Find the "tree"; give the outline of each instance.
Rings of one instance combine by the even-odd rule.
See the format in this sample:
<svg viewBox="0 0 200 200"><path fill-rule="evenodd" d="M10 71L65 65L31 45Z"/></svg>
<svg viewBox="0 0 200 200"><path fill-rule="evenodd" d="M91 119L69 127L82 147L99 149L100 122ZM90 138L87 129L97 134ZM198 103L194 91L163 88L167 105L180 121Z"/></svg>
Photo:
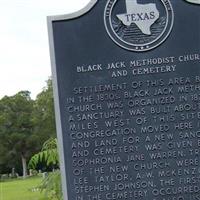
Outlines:
<svg viewBox="0 0 200 200"><path fill-rule="evenodd" d="M12 161L13 160L21 159L22 166L23 172L23 177L27 177L27 161L31 156L33 154L39 150L40 146L40 135L35 134L33 131L33 123L32 119L33 107L33 101L30 97L30 92L26 91L22 91L11 97L6 96L0 100L0 139L2 147L1 148L5 154L5 158L14 158L7 161L11 166L15 167Z"/></svg>
<svg viewBox="0 0 200 200"><path fill-rule="evenodd" d="M42 144L51 137L56 137L55 115L54 110L53 94L52 81L51 79L50 79L48 79L46 83L46 87L43 88L43 91L39 94L38 94L36 99L34 103L33 122L34 128L34 132L36 133L40 133L41 135L41 146L42 148Z"/></svg>
<svg viewBox="0 0 200 200"><path fill-rule="evenodd" d="M39 151L42 147L43 143L51 137L55 137L56 133L53 100L53 95L52 82L50 78L47 82L46 86L43 90L37 97L35 101L30 98L30 94L28 91L24 91L20 92L15 95L10 97L6 96L0 100L0 139L1 143L0 148L0 173L8 173L13 168L18 168L22 162L23 168L23 175L26 176L26 162L34 153Z"/></svg>

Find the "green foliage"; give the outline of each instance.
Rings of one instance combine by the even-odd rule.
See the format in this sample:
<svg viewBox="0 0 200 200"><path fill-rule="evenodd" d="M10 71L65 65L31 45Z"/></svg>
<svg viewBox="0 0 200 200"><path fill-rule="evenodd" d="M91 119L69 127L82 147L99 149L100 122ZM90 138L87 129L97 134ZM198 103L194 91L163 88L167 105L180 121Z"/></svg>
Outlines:
<svg viewBox="0 0 200 200"><path fill-rule="evenodd" d="M59 160L57 148L57 139L53 138L51 138L45 142L41 151L33 156L29 162L29 168L34 169L35 169L40 162L45 162L47 166L52 165L59 165ZM61 182L60 171L58 170L56 170L48 175L42 182L39 188L41 191L42 193L44 190L47 199L57 200L61 200L62 198Z"/></svg>
<svg viewBox="0 0 200 200"><path fill-rule="evenodd" d="M53 200L61 200L62 198L61 182L61 178L60 171L58 170L54 172L49 174L42 182L39 187L40 191L45 193L46 198Z"/></svg>
<svg viewBox="0 0 200 200"><path fill-rule="evenodd" d="M0 142L1 140L0 155L4 154L3 158L0 158L0 163L5 164L7 161L7 166L11 168L16 167L15 164L22 158L24 162L23 168L24 176L26 172L26 168L25 164L27 158L28 159L34 152L38 151L39 135L33 134L33 125L31 117L33 110L33 101L30 97L30 93L27 91L22 91L11 97L6 96L0 100Z"/></svg>
<svg viewBox="0 0 200 200"><path fill-rule="evenodd" d="M44 161L48 167L50 165L58 166L59 162L57 147L57 140L55 138L51 138L45 142L41 151L33 156L32 157L28 164L29 168L34 169L36 168L39 163Z"/></svg>
<svg viewBox="0 0 200 200"><path fill-rule="evenodd" d="M46 86L40 94L38 94L34 104L33 118L32 118L34 126L34 132L38 133L42 133L41 136L41 146L48 138L52 137L56 137L55 118L54 109L53 94L52 81L53 80L49 79Z"/></svg>
<svg viewBox="0 0 200 200"><path fill-rule="evenodd" d="M46 87L42 91L37 97L35 101L30 98L30 92L26 91L22 91L11 97L6 96L0 100L0 139L1 143L0 148L0 174L6 173L10 173L12 168L15 168L17 172L21 174L22 170L22 157L25 165L26 160L41 149L43 144L47 139L51 137L55 137L56 133L54 112L53 99L53 95L52 82L50 78L47 82Z"/></svg>
<svg viewBox="0 0 200 200"><path fill-rule="evenodd" d="M22 91L11 97L6 96L0 100L0 139L1 143L0 148L0 174L6 174L10 173L12 168L15 168L17 173L19 168L23 166L23 174L26 175L26 160L31 158L29 163L29 167L34 169L39 163L48 166L52 166L57 169L59 165L57 149L57 142L55 138L56 133L53 100L53 92L51 79L49 79L46 86L43 90L37 97L35 101L31 99L29 91ZM41 191L45 191L49 199L61 199L61 188L60 175L59 170L50 174L49 176L45 178L40 186ZM45 142L49 137L53 137L46 142ZM42 148L41 152L34 154L41 149Z"/></svg>

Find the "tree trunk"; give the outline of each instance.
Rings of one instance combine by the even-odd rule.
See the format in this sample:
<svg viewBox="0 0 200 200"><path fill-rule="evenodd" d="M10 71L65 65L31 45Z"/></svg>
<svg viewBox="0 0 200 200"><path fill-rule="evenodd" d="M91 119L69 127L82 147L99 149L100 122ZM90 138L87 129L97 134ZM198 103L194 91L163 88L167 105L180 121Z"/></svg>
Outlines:
<svg viewBox="0 0 200 200"><path fill-rule="evenodd" d="M22 155L21 157L22 161L23 173L23 178L26 178L27 176L27 163L26 158Z"/></svg>

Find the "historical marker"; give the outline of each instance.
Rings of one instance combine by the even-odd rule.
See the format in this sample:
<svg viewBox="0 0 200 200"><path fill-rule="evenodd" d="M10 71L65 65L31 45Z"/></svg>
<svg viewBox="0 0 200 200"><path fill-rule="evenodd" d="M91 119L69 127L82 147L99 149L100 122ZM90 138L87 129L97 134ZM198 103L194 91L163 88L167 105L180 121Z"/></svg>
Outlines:
<svg viewBox="0 0 200 200"><path fill-rule="evenodd" d="M52 58L54 89L57 120L57 129L59 142L64 198L72 200L200 200L200 27L200 5L190 3L184 0L93 0L82 10L74 14L63 16L49 17L49 32Z"/></svg>

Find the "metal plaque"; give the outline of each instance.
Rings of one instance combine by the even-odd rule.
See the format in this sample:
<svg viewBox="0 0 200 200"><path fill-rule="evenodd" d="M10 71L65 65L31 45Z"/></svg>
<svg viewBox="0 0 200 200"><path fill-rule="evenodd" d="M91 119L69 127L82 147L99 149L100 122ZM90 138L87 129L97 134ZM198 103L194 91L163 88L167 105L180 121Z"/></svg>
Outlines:
<svg viewBox="0 0 200 200"><path fill-rule="evenodd" d="M200 200L200 6L197 1L172 0L93 0L81 11L68 15L48 17L48 23L52 64L56 115L64 199L75 200Z"/></svg>

